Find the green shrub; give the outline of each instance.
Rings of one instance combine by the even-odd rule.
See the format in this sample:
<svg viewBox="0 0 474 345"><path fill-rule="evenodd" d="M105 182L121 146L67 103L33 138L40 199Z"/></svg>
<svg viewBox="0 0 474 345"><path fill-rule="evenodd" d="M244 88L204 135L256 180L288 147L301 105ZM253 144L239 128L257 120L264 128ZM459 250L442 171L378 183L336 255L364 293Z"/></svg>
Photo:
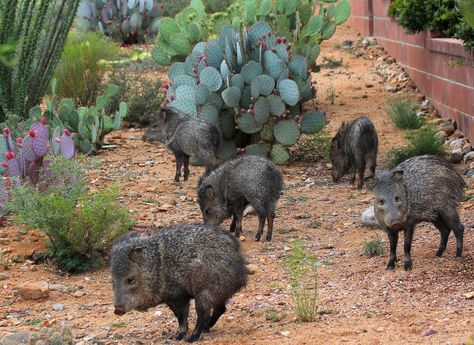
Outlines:
<svg viewBox="0 0 474 345"><path fill-rule="evenodd" d="M417 103L406 98L397 98L392 100L388 102L387 110L389 118L393 121L398 128L403 129L416 129L420 128L424 124L424 120L417 115L418 109L419 109Z"/></svg>
<svg viewBox="0 0 474 345"><path fill-rule="evenodd" d="M160 79L154 79L144 76L140 70L127 67L115 67L109 77L110 82L118 86L120 90L118 94L111 99L108 110L109 113L117 111L121 101L127 102L128 112L124 120L131 123L137 123L141 125L148 125L153 114L159 110L164 97L162 90L162 83Z"/></svg>
<svg viewBox="0 0 474 345"><path fill-rule="evenodd" d="M44 232L50 238L50 248L48 255L54 258L59 268L72 273L81 272L100 266L104 261L106 254L115 238L125 233L130 229L132 222L127 210L121 205L117 203L118 190L113 188L103 188L95 192L88 191L84 185L84 177L85 165L76 160L69 161L58 156L54 158L50 166L51 176L43 192L28 183L12 189L12 198L8 206L13 215L15 223L24 225L28 228L36 228Z"/></svg>
<svg viewBox="0 0 474 345"><path fill-rule="evenodd" d="M284 267L289 277L290 283L290 291L293 301L293 309L296 314L299 321L306 322L314 321L317 313L318 305L318 261L315 256L307 252L302 243L295 241L291 245L292 250L290 256L284 260Z"/></svg>
<svg viewBox="0 0 474 345"><path fill-rule="evenodd" d="M422 127L417 131L413 133L410 133L406 136L410 143L408 146L393 149L389 151L389 159L390 157L389 165L391 168L396 166L407 159L411 157L427 154L439 156L444 156L445 154L442 144L436 137L437 132L436 127L427 125Z"/></svg>
<svg viewBox="0 0 474 345"><path fill-rule="evenodd" d="M473 50L474 48L474 28L472 27L463 19L456 26L456 30L455 37L460 39L464 41L464 46L465 48Z"/></svg>
<svg viewBox="0 0 474 345"><path fill-rule="evenodd" d="M76 14L79 0L42 0L34 1L2 0L0 4L0 46L7 44L7 46L16 43L16 52L12 54L12 47L9 48L9 56L16 56L18 62L13 65L0 64L0 122L4 122L7 112L16 114L24 118L28 118L28 111L33 107L41 102L63 50L67 35Z"/></svg>
<svg viewBox="0 0 474 345"><path fill-rule="evenodd" d="M95 101L101 86L102 80L109 67L104 61L117 59L119 52L118 46L104 38L100 33L88 32L90 33L78 34L73 32L69 34L68 40L54 75L57 81L56 93L59 98L72 98L79 106L91 106Z"/></svg>
<svg viewBox="0 0 474 345"><path fill-rule="evenodd" d="M363 244L363 249L364 255L365 255L370 258L372 257L381 255L383 252L383 241L378 237L376 237L376 238Z"/></svg>

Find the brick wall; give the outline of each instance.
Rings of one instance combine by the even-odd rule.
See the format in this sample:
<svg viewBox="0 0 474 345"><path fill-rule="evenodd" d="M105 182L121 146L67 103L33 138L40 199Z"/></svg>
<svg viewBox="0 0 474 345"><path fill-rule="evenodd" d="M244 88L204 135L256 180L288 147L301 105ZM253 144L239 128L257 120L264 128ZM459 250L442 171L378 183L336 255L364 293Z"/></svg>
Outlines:
<svg viewBox="0 0 474 345"><path fill-rule="evenodd" d="M406 34L403 28L399 26L387 16L390 0L351 0L353 9L349 23L364 35L368 35L376 37L379 44L402 65L421 91L429 98L438 110L443 118L455 119L461 129L470 140L474 143L474 52L465 51L460 40L448 38L432 38L429 33L425 32L413 35ZM465 65L448 63L451 60L464 60Z"/></svg>

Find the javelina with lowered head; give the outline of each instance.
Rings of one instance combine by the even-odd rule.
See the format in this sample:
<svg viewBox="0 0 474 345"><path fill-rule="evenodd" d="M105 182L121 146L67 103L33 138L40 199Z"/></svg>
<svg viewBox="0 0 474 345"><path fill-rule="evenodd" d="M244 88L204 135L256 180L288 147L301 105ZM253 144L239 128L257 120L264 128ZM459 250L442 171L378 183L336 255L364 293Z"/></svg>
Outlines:
<svg viewBox="0 0 474 345"><path fill-rule="evenodd" d="M220 140L218 132L215 126L212 126L199 119L188 116L173 108L167 107L159 112L155 117L150 126L143 135L143 140L148 141L158 141L164 143L172 151L176 158L176 170L175 181L179 181L181 174L181 166L184 165L184 180L187 180L189 176L189 160L190 156L194 156L200 160L205 166L207 175L218 166L218 161L216 155L217 150L220 144Z"/></svg>
<svg viewBox="0 0 474 345"><path fill-rule="evenodd" d="M465 183L461 175L453 169L450 163L440 157L425 155L408 159L390 171L385 171L379 174L374 178L367 178L366 183L368 188L374 190L374 205L377 222L385 228L390 242L390 258L387 266L389 270L394 269L396 259L396 250L399 232L403 230L404 234L404 251L405 255L404 266L405 270L412 269L411 249L412 239L415 225L424 221L433 223L440 232L441 236L440 244L436 256L441 256L445 249L451 229L453 231L457 242L456 256L462 256L464 226L460 221L457 209L458 203L461 200Z"/></svg>
<svg viewBox="0 0 474 345"><path fill-rule="evenodd" d="M332 165L332 178L335 183L345 174L350 171L352 174L350 182L351 184L355 182L356 171L360 177L356 188L361 189L364 182L364 175L367 163L369 164L370 172L370 177L374 176L375 172L378 147L378 137L374 126L368 117L363 116L350 123L343 123L335 137L332 140L330 154Z"/></svg>
<svg viewBox="0 0 474 345"><path fill-rule="evenodd" d="M283 186L282 174L270 160L261 156L248 155L228 161L215 170L208 176L201 179L198 188L198 199L205 223L220 224L224 219L234 216L230 228L231 232L235 231L235 236L238 237L242 231L242 221L244 210L248 204L252 205L259 217L259 225L255 240L260 241L266 219L268 228L266 240L271 242L275 212L275 208Z"/></svg>
<svg viewBox="0 0 474 345"><path fill-rule="evenodd" d="M216 226L201 224L183 224L174 227L157 231L154 235L145 237L128 234L117 240L112 248L111 271L114 293L115 314L122 315L131 310L145 311L149 308L163 303L168 305L178 319L179 329L176 339L181 340L187 335L188 327L189 299L195 299L197 322L193 332L187 341L192 342L198 339L203 331L209 331L226 309L226 301L246 285L248 273L238 240L225 231Z"/></svg>

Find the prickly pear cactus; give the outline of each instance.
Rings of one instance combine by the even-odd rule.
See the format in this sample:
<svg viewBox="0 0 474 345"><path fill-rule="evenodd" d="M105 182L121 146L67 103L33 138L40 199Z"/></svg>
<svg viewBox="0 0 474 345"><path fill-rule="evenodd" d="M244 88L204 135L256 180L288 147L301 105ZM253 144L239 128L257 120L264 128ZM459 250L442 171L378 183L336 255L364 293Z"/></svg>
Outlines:
<svg viewBox="0 0 474 345"><path fill-rule="evenodd" d="M194 45L201 40L207 37L207 31L206 26L202 24L206 19L205 8L201 0L193 0L189 6L175 16L175 18L163 17L160 22L159 27L159 34L156 40L155 46L152 50L152 58L160 65L167 66L176 61L182 61L191 52Z"/></svg>
<svg viewBox="0 0 474 345"><path fill-rule="evenodd" d="M166 95L164 106L169 105L176 108L190 116L197 117L217 127L221 137L221 145L218 151L219 158L225 160L233 157L237 154L256 154L269 156L278 164L286 164L290 156L286 147L296 144L302 133L314 133L322 129L326 120L323 113L312 111L302 115L302 104L313 99L315 90L311 82L308 63L304 56L291 54L291 46L274 35L269 25L264 22L257 22L241 35L229 27L225 27L219 37L208 42L197 44L185 61L172 64L169 69L170 84L163 85Z"/></svg>
<svg viewBox="0 0 474 345"><path fill-rule="evenodd" d="M287 39L295 46L294 52L305 56L308 60L310 67L314 66L315 61L319 55L320 49L319 45L321 41L326 40L332 37L338 25L342 24L349 18L351 11L351 5L349 0L278 0L274 1L268 0L241 0L241 17L244 19L241 25L251 25L259 21L266 21L280 37L276 43L285 43ZM287 59L288 55L282 46L277 46L275 53L283 60Z"/></svg>
<svg viewBox="0 0 474 345"><path fill-rule="evenodd" d="M144 43L148 41L152 41L156 36L160 27L160 19L163 8L156 0L102 0L98 1L94 0L82 0L78 8L77 15L77 28L81 31L98 30L114 39L126 43Z"/></svg>

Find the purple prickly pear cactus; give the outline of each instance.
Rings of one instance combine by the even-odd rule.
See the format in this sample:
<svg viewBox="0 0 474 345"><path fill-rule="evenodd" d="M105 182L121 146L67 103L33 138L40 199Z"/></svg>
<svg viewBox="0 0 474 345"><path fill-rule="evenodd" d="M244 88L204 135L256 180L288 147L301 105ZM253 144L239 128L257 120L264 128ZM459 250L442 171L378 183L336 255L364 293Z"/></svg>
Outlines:
<svg viewBox="0 0 474 345"><path fill-rule="evenodd" d="M74 142L69 131L70 130L65 129L62 135L59 144L60 153L68 159L71 159L74 155Z"/></svg>
<svg viewBox="0 0 474 345"><path fill-rule="evenodd" d="M9 128L5 128L4 130L4 134L6 138L8 150L10 151L14 151L14 145L13 140L11 134L11 132Z"/></svg>
<svg viewBox="0 0 474 345"><path fill-rule="evenodd" d="M10 177L19 177L20 175L20 169L18 161L15 157L14 153L12 151L8 151L5 156L7 160L7 163L8 173Z"/></svg>
<svg viewBox="0 0 474 345"><path fill-rule="evenodd" d="M32 125L28 135L31 137L31 141L32 145L31 146L33 151L38 157L42 157L46 155L48 151L49 147L49 133L48 128L44 125L46 119L42 117L41 122L37 122Z"/></svg>
<svg viewBox="0 0 474 345"><path fill-rule="evenodd" d="M54 155L56 155L60 154L60 141L61 135L62 133L61 128L57 127L54 131L52 135L52 137L50 141L50 148Z"/></svg>
<svg viewBox="0 0 474 345"><path fill-rule="evenodd" d="M5 210L5 206L7 205L9 199L9 195L4 185L3 178L2 180L0 176L0 216L2 216L6 214L8 212Z"/></svg>
<svg viewBox="0 0 474 345"><path fill-rule="evenodd" d="M32 139L30 135L28 135L23 138L22 143L22 150L25 160L32 162L37 160L39 158L35 153L32 148L32 143L31 139Z"/></svg>

